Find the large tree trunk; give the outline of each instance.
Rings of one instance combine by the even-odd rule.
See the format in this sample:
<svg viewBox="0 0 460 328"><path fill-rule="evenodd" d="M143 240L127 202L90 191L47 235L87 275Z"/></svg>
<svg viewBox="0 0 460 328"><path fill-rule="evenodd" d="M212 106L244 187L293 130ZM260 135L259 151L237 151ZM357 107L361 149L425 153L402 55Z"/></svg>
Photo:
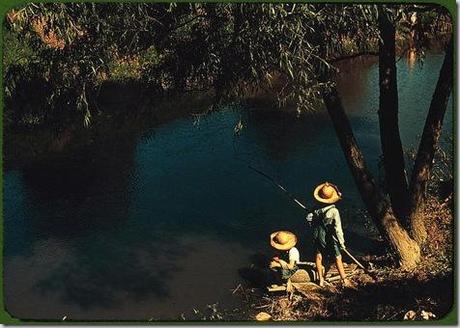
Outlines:
<svg viewBox="0 0 460 328"><path fill-rule="evenodd" d="M379 115L380 131L384 165L386 186L391 200L392 206L397 216L407 228L408 226L406 217L408 208L408 190L405 169L404 155L399 131L398 116L398 101L397 78L395 46L395 27L389 18L390 13L385 12L385 7L379 8L378 19L381 39L379 43L379 84L380 82Z"/></svg>
<svg viewBox="0 0 460 328"><path fill-rule="evenodd" d="M323 92L323 98L327 109L332 121L342 149L361 196L367 209L374 221L381 234L386 238L398 255L400 260L400 264L403 268L410 269L416 266L420 259L420 249L417 243L411 239L408 233L399 223L394 214L390 205L378 188L370 172L367 168L364 158L354 137L351 126L335 87L331 89Z"/></svg>
<svg viewBox="0 0 460 328"><path fill-rule="evenodd" d="M425 202L425 192L431 173L435 151L441 133L443 120L446 110L449 97L452 89L453 74L453 36L447 47L443 64L441 68L437 84L434 92L425 124L410 182L410 223L412 236L420 243L424 241L427 235L421 212Z"/></svg>

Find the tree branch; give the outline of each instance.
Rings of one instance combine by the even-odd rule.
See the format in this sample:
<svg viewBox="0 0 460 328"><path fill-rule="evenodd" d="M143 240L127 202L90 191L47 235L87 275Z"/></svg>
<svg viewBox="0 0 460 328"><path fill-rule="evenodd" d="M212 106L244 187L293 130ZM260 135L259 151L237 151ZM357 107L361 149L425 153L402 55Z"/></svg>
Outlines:
<svg viewBox="0 0 460 328"><path fill-rule="evenodd" d="M419 213L424 204L424 192L431 175L434 156L442 129L443 120L452 88L453 76L453 36L448 45L435 90L432 99L419 146L415 163L410 182L410 194L409 203L410 223L413 236L419 241L423 241L426 237L426 231L421 220Z"/></svg>

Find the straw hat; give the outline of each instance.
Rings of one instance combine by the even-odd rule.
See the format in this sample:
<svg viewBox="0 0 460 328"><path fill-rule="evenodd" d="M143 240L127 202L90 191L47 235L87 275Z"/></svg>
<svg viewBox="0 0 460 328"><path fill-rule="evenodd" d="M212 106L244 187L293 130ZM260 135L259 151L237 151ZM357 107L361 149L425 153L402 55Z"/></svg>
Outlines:
<svg viewBox="0 0 460 328"><path fill-rule="evenodd" d="M342 195L337 186L331 183L327 182L326 182L317 186L314 191L314 198L320 202L328 204L332 204L336 202L342 198Z"/></svg>
<svg viewBox="0 0 460 328"><path fill-rule="evenodd" d="M286 231L275 231L277 232L273 232L270 236L270 243L273 248L280 250L288 250L295 246L297 242L297 237L292 232Z"/></svg>

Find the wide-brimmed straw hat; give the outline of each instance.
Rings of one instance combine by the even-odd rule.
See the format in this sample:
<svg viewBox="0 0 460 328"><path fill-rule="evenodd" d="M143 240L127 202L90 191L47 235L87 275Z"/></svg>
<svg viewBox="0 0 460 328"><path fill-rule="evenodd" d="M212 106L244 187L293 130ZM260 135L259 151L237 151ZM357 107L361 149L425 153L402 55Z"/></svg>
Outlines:
<svg viewBox="0 0 460 328"><path fill-rule="evenodd" d="M337 186L331 183L327 182L326 182L317 186L314 191L314 198L320 202L328 204L332 204L336 202L342 198L342 195L340 191Z"/></svg>
<svg viewBox="0 0 460 328"><path fill-rule="evenodd" d="M297 242L297 238L296 235L291 232L287 231L275 231L277 232L273 232L270 236L270 243L273 248L280 250L288 250L295 246Z"/></svg>

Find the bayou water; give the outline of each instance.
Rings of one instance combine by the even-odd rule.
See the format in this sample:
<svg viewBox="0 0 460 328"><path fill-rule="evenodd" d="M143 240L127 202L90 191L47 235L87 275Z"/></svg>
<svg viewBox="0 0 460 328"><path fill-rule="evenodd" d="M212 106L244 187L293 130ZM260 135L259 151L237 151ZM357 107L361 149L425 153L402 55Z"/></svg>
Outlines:
<svg viewBox="0 0 460 328"><path fill-rule="evenodd" d="M251 165L271 175L282 183L305 204L312 205L312 191L317 184L326 180L340 185L345 197L340 205L347 246L355 255L372 254L376 235L371 223L357 212L363 205L350 175L327 113L321 111L300 117L277 111L254 110L240 105L229 105L198 119L189 116L163 124L155 124L143 135L108 138L82 151L67 154L57 160L29 164L25 167L8 169L4 174L4 275L6 308L12 316L23 319L112 320L173 320L188 317L211 304L222 309L237 307L240 301L230 291L242 282L239 270L248 267L256 254L269 253L268 236L273 230L284 229L293 231L300 236L299 247L303 260L312 260L304 212L268 181L247 167ZM378 67L374 61L357 61L343 65L339 88L357 139L374 175L382 174L379 165L380 148L378 118ZM443 58L443 55L429 55L421 65L402 59L398 63L401 138L405 149L416 149ZM450 101L445 120L443 137L451 135L453 109ZM237 136L233 129L240 120L244 127Z"/></svg>

